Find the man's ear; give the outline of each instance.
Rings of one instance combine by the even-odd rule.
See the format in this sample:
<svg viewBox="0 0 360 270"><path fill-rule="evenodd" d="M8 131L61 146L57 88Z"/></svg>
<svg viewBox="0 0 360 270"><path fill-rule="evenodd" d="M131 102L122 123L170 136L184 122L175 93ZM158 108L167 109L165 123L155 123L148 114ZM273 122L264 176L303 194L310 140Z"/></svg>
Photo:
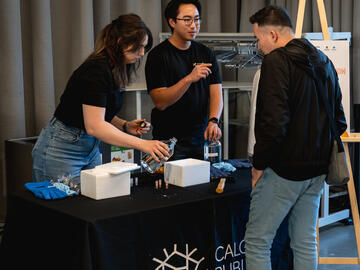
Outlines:
<svg viewBox="0 0 360 270"><path fill-rule="evenodd" d="M169 18L169 23L172 28L174 28L176 23L176 22L173 18Z"/></svg>
<svg viewBox="0 0 360 270"><path fill-rule="evenodd" d="M273 30L271 30L270 33L271 40L275 43L278 41L279 37L279 33L277 31Z"/></svg>

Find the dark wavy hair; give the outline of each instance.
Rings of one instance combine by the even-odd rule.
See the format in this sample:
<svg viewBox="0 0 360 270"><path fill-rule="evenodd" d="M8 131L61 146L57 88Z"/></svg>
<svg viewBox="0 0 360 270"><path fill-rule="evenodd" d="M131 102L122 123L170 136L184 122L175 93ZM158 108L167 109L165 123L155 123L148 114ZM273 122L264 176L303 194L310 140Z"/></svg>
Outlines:
<svg viewBox="0 0 360 270"><path fill-rule="evenodd" d="M268 25L288 27L293 28L292 25L292 21L286 9L282 7L273 5L270 5L258 11L249 18L250 23L252 24L256 23L260 26L264 26Z"/></svg>
<svg viewBox="0 0 360 270"><path fill-rule="evenodd" d="M141 46L146 36L148 36L148 42L145 48L145 52L147 52L151 49L153 42L152 34L150 30L137 14L126 14L120 16L104 27L101 32L99 37L96 42L94 50L87 59L88 60L103 58L107 58L111 67L113 76L115 81L119 87L123 87L131 82L132 75L135 74L140 64L139 62L130 64L125 63L124 49L131 48L131 52L137 51Z"/></svg>
<svg viewBox="0 0 360 270"><path fill-rule="evenodd" d="M179 6L182 4L191 4L195 5L198 11L200 16L201 16L201 5L199 1L200 0L171 0L167 5L164 12L164 15L167 21L167 23L171 30L172 33L173 31L173 29L170 24L169 21L170 18L174 19L176 18L178 14Z"/></svg>

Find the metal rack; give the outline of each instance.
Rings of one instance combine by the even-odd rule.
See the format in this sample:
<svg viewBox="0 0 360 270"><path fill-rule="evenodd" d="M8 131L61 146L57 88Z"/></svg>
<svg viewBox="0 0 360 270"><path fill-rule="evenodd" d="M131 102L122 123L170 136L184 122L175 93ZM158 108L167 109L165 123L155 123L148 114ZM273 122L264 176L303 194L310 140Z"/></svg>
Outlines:
<svg viewBox="0 0 360 270"><path fill-rule="evenodd" d="M257 42L255 37L250 33L197 33L196 41L200 42L210 48L215 53L218 63L224 63L225 68L234 69L241 69L252 66L256 66L261 64L262 55L258 53L257 46ZM160 33L160 43L172 35L169 33Z"/></svg>

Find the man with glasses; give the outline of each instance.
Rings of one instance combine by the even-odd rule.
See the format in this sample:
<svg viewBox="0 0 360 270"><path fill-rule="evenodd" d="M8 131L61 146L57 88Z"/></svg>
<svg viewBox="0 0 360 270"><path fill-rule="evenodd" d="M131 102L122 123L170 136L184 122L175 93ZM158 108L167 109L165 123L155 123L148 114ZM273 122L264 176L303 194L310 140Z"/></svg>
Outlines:
<svg viewBox="0 0 360 270"><path fill-rule="evenodd" d="M172 32L171 37L157 46L149 53L145 67L147 87L155 107L152 111L151 120L153 127L153 137L161 140L176 137L178 140L173 159L192 158L203 159L203 148L205 140L216 141L221 138L221 132L218 123L223 107L221 78L214 53L208 47L194 41L200 28L201 18L201 6L198 0L171 0L165 10L165 17Z"/></svg>

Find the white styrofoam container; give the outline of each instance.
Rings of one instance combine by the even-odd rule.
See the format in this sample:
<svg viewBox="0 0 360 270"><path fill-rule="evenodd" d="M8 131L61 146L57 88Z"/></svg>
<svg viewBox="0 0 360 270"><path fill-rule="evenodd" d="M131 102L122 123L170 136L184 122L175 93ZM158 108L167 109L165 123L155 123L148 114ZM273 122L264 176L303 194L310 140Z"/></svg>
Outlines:
<svg viewBox="0 0 360 270"><path fill-rule="evenodd" d="M85 170L81 171L80 177L81 187L81 194L88 197L98 200L102 199L128 195L130 194L130 171L139 168L138 164L119 162L113 162L102 165L100 165L93 169Z"/></svg>
<svg viewBox="0 0 360 270"><path fill-rule="evenodd" d="M183 187L206 183L210 182L210 162L201 160L188 158L188 159L177 160L175 161L166 162L164 168L164 175L165 181L167 181L171 184Z"/></svg>

